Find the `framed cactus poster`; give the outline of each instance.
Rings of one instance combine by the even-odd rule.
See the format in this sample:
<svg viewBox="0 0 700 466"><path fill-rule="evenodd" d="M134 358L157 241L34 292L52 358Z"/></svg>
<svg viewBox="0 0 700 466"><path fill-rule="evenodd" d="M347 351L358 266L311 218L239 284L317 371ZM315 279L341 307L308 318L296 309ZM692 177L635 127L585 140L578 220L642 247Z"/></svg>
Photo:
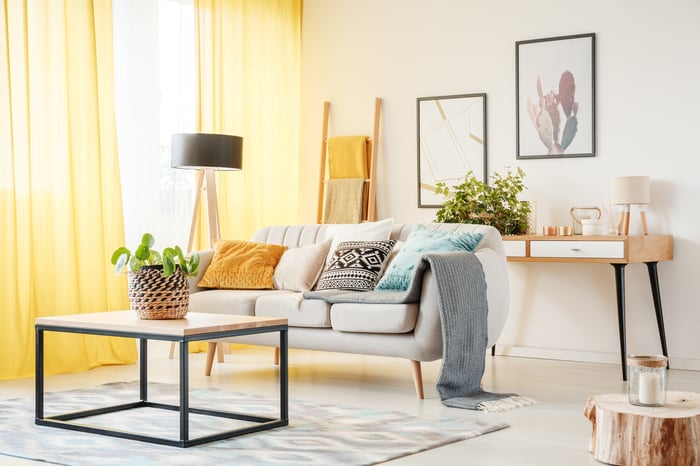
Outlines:
<svg viewBox="0 0 700 466"><path fill-rule="evenodd" d="M595 33L584 34L520 41L516 42L516 159L581 157L595 157Z"/></svg>

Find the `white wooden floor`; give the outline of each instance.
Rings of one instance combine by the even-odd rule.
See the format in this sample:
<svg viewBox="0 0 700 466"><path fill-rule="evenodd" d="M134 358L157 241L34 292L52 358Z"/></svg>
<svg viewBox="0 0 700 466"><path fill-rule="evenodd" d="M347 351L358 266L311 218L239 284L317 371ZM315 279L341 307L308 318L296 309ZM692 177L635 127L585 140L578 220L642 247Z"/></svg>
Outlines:
<svg viewBox="0 0 700 466"><path fill-rule="evenodd" d="M295 350L290 350L290 398L372 408L398 410L425 417L481 418L509 423L511 427L478 438L457 443L393 461L388 464L397 465L453 464L486 466L529 465L599 465L587 451L591 424L583 417L583 408L588 395L626 392L618 365L568 362L487 355L484 388L489 391L513 392L539 400L537 404L499 413L484 413L444 407L437 398L434 386L441 362L424 363L423 370L426 400L416 400L409 362L400 359ZM191 387L213 386L230 390L272 395L277 393L271 348L240 346L233 349L223 364L215 364L212 377L203 376L204 353L190 355ZM113 381L138 380L137 365L102 367L83 373L48 377L46 383L47 390L63 390L97 385ZM149 347L149 381L177 383L177 361L167 359L168 345L162 342L150 342ZM669 390L700 391L700 372L672 370L668 376ZM0 399L33 396L33 379L0 382ZM0 455L0 465L21 465L32 463Z"/></svg>

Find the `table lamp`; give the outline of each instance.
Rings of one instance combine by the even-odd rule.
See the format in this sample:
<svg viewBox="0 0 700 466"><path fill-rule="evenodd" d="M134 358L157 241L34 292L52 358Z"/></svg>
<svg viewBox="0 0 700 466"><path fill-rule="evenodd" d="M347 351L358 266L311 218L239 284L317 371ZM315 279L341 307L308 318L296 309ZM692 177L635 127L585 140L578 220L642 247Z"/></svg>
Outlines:
<svg viewBox="0 0 700 466"><path fill-rule="evenodd" d="M207 190L207 212L209 227L210 247L213 247L214 240L220 238L220 230L215 178L214 174L215 170L240 170L242 166L242 138L237 136L220 134L194 133L187 134L175 134L172 138L171 166L175 168L194 169L198 170L197 187L194 208L187 251L190 252L192 249L202 190Z"/></svg>
<svg viewBox="0 0 700 466"><path fill-rule="evenodd" d="M648 176L625 176L623 177L617 177L612 180L612 184L611 203L618 205L622 205L617 227L618 235L629 235L629 226L631 205L639 205L643 234L648 235L646 216L643 206L650 203L650 180Z"/></svg>

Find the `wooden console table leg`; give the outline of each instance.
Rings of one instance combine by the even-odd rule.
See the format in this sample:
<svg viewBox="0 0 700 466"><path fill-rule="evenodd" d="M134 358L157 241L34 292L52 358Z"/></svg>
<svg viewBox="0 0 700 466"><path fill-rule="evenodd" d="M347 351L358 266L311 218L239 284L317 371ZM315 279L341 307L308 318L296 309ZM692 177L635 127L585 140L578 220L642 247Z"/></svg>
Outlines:
<svg viewBox="0 0 700 466"><path fill-rule="evenodd" d="M648 270L651 289L658 329L663 355L667 357L667 370L670 366L669 365L668 354L662 308L657 268L657 262L648 262L646 263Z"/></svg>
<svg viewBox="0 0 700 466"><path fill-rule="evenodd" d="M626 264L611 264L615 270L618 319L620 344L621 362L623 381L627 381L626 348L625 312L625 286L624 271Z"/></svg>

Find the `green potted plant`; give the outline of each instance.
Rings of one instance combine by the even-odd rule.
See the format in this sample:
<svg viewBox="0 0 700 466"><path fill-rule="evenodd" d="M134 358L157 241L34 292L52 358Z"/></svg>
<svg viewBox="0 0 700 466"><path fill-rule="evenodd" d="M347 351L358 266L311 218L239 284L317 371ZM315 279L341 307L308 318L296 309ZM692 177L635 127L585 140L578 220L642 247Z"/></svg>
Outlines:
<svg viewBox="0 0 700 466"><path fill-rule="evenodd" d="M196 252L186 258L179 246L167 247L160 252L152 249L155 243L154 236L146 232L134 252L123 246L116 249L112 254L111 261L118 275L128 263L128 290L131 309L135 311L140 319L177 319L182 318L188 313L189 299L189 289L188 276L197 276L200 258Z"/></svg>
<svg viewBox="0 0 700 466"><path fill-rule="evenodd" d="M503 235L513 235L526 234L528 230L528 216L531 210L529 203L518 199L518 195L525 189L524 181L525 173L519 166L515 172L508 168L505 176L495 172L491 178L492 182L490 186L475 177L472 171L468 172L463 183L449 188L443 183L437 183L436 193L445 196L445 201L442 207L436 212L436 221L446 223L468 223L490 225L495 227Z"/></svg>

